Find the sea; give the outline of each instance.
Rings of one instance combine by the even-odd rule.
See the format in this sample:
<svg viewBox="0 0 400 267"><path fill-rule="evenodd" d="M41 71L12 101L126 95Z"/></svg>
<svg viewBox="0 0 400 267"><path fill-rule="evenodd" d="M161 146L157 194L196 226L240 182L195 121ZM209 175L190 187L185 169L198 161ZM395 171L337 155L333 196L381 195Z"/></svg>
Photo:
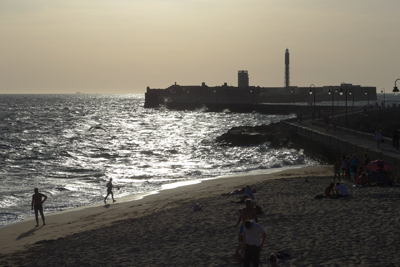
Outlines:
<svg viewBox="0 0 400 267"><path fill-rule="evenodd" d="M164 107L156 108L144 108L144 94L119 95L83 94L59 95L0 95L0 227L16 223L34 215L31 209L31 201L34 188L39 188L39 192L49 196L43 207L47 214L90 205L102 204L106 193L106 184L110 177L119 189L113 192L118 204L118 199L145 194L206 179L257 172L318 165L318 162L305 156L302 150L283 148L278 149L270 147L268 143L242 147L219 146L216 142L216 138L236 126L252 126L276 122L294 117L296 115L271 115L256 113L233 113L228 110L219 113L209 112L205 109L190 111L179 111L169 110Z"/></svg>

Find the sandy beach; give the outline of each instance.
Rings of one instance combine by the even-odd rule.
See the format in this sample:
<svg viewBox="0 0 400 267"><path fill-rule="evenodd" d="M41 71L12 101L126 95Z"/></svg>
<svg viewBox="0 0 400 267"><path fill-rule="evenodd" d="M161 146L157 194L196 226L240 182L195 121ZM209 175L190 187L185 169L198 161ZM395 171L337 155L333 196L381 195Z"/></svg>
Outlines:
<svg viewBox="0 0 400 267"><path fill-rule="evenodd" d="M292 255L279 266L400 266L400 219L398 210L400 202L400 187L352 187L348 181L344 182L351 194L348 198L316 200L315 195L322 194L326 186L333 181L332 166L313 167L287 170L278 173L249 175L209 180L197 184L161 191L138 200L88 207L47 215L45 227L34 228L35 223L33 217L11 226L0 228L0 266L240 266L233 256L238 243L237 238L238 228L233 228L239 216L237 211L244 204L237 204L238 195L226 196L222 194L250 185L257 190L256 200L264 212L259 218L259 223L267 231L267 239L260 258L267 258L270 253L280 250ZM203 207L199 212L192 209L197 202ZM270 266L265 260L262 266Z"/></svg>

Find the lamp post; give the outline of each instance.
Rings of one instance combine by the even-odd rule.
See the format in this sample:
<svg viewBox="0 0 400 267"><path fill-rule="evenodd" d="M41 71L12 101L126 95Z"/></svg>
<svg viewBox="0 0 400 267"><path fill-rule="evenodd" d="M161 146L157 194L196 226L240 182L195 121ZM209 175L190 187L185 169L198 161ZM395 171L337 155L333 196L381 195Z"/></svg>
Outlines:
<svg viewBox="0 0 400 267"><path fill-rule="evenodd" d="M313 119L315 122L315 114L316 116L315 111L315 99L316 95L315 90L315 86L316 85L312 84L311 83L309 93L310 95L314 94L314 107L313 111L314 109L313 113L314 111ZM312 91L312 87L314 88Z"/></svg>
<svg viewBox="0 0 400 267"><path fill-rule="evenodd" d="M294 105L294 91L295 90L291 89L292 101L292 105Z"/></svg>
<svg viewBox="0 0 400 267"><path fill-rule="evenodd" d="M353 90L350 90L349 95L352 95L352 112L354 116L354 97L355 93L353 92L351 91Z"/></svg>
<svg viewBox="0 0 400 267"><path fill-rule="evenodd" d="M345 126L347 129L347 84L343 82L342 82L340 86L339 94L341 95L345 94ZM345 92L343 92L342 85L345 85Z"/></svg>
<svg viewBox="0 0 400 267"><path fill-rule="evenodd" d="M368 105L368 109L369 107L369 94L367 90L365 91L365 95L367 95Z"/></svg>
<svg viewBox="0 0 400 267"><path fill-rule="evenodd" d="M330 88L328 92L329 95L332 95L332 119L334 119L334 93L333 88L331 85Z"/></svg>
<svg viewBox="0 0 400 267"><path fill-rule="evenodd" d="M400 78L395 80L395 85L393 91L393 92L395 95L396 97L398 95L399 91L399 90L396 85L396 83L399 79L400 81Z"/></svg>
<svg viewBox="0 0 400 267"><path fill-rule="evenodd" d="M385 106L385 88L382 88L381 93L383 93L384 95L384 99L383 104L385 108L386 104Z"/></svg>

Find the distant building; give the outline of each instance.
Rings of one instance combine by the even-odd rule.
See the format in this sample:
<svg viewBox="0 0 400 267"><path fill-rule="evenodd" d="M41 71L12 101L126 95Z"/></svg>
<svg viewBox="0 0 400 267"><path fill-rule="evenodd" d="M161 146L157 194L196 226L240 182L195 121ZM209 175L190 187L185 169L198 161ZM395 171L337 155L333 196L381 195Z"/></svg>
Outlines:
<svg viewBox="0 0 400 267"><path fill-rule="evenodd" d="M310 87L306 87L290 86L289 71L289 49L285 50L285 83L284 87L271 87L249 86L249 75L247 70L238 70L238 87L228 86L226 82L221 86L209 87L204 82L200 85L178 85L177 83L165 89L150 89L148 86L145 95L145 107L157 107L165 103L180 103L200 105L205 104L252 104L275 103L315 102L328 101L373 101L377 99L376 91L376 87L365 87L358 85L346 84L331 86L313 87L313 91L310 95Z"/></svg>

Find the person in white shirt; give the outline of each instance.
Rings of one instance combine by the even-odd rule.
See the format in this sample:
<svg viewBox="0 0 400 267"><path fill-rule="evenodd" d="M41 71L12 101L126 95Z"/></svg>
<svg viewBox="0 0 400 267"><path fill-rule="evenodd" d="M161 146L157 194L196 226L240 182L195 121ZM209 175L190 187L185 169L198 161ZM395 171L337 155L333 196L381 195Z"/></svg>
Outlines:
<svg viewBox="0 0 400 267"><path fill-rule="evenodd" d="M244 261L244 267L250 266L250 262L252 262L254 267L259 267L259 261L260 253L264 244L266 237L266 233L264 229L258 224L251 220L247 220L244 225L244 238L243 242L245 254Z"/></svg>
<svg viewBox="0 0 400 267"><path fill-rule="evenodd" d="M349 195L349 191L348 190L343 184L337 183L336 184L335 190L337 195L343 197L347 197Z"/></svg>

